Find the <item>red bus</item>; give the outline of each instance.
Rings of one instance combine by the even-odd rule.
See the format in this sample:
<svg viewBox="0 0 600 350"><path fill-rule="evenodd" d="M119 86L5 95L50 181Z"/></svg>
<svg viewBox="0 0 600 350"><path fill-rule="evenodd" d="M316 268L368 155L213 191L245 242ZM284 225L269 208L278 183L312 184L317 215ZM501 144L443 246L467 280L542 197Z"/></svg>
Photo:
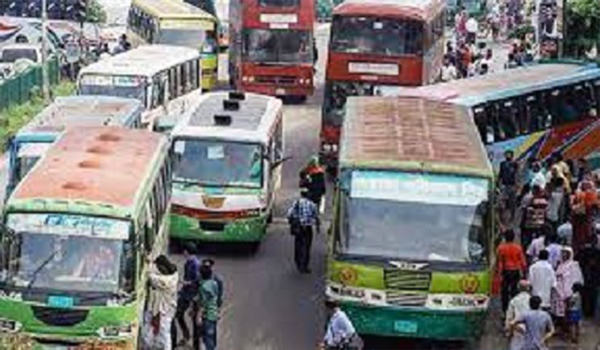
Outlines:
<svg viewBox="0 0 600 350"><path fill-rule="evenodd" d="M331 169L335 169L341 125L347 96L366 95L384 95L393 94L397 86L419 86L435 82L440 75L444 51L445 0L348 0L334 8L329 45L325 93L322 114L321 145L321 159Z"/></svg>
<svg viewBox="0 0 600 350"><path fill-rule="evenodd" d="M230 0L230 52L229 69L231 84L239 90L277 96L292 96L304 99L313 93L314 63L315 59L313 30L315 14L315 0Z"/></svg>

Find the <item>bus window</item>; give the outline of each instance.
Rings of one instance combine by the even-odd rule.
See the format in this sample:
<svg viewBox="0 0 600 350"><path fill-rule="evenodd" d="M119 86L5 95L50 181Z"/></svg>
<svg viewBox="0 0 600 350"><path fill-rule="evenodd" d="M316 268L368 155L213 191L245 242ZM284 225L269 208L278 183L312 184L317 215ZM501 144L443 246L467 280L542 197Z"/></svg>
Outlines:
<svg viewBox="0 0 600 350"><path fill-rule="evenodd" d="M542 101L541 96L531 95L525 98L524 106L527 122L528 120L528 132L531 133L540 131L544 130L545 120L543 109L541 105Z"/></svg>
<svg viewBox="0 0 600 350"><path fill-rule="evenodd" d="M516 137L519 133L519 129L516 118L516 108L515 101L508 100L504 101L501 101L499 105L500 113L500 127L503 134L503 139L509 138L508 139Z"/></svg>
<svg viewBox="0 0 600 350"><path fill-rule="evenodd" d="M486 108L487 128L488 130L487 135L487 140L493 139L492 143L504 140L504 134L500 126L499 109L496 103L491 103Z"/></svg>
<svg viewBox="0 0 600 350"><path fill-rule="evenodd" d="M169 69L169 83L170 91L169 89L170 94L170 98L173 99L177 97L177 77L176 67Z"/></svg>
<svg viewBox="0 0 600 350"><path fill-rule="evenodd" d="M473 110L475 122L479 132L481 140L484 144L488 144L492 142L487 136L488 132L487 118L485 112L484 106L476 106Z"/></svg>

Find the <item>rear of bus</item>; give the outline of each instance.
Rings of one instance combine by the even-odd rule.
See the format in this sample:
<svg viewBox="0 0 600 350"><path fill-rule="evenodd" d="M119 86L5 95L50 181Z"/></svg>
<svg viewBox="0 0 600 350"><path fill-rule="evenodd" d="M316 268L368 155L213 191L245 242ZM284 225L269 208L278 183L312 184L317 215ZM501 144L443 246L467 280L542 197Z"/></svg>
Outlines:
<svg viewBox="0 0 600 350"><path fill-rule="evenodd" d="M349 110L341 143L339 181L334 200L334 216L329 240L326 297L340 302L360 334L447 340L466 340L481 336L490 299L493 234L492 201L493 172L466 110L459 111L454 105L431 101L422 105L410 99L376 99L368 102L359 102L349 101Z"/></svg>
<svg viewBox="0 0 600 350"><path fill-rule="evenodd" d="M202 97L197 111L179 123L172 133L174 158L172 211L170 234L172 238L197 241L250 243L256 248L264 237L274 206L275 194L281 183L281 164L283 160L283 127L282 104L279 99L263 95L220 92L207 93Z"/></svg>
<svg viewBox="0 0 600 350"><path fill-rule="evenodd" d="M313 50L315 37L313 32L315 13L314 0L288 0L284 1L268 0L233 0L230 5L231 27L230 73L233 82L239 90L275 96L288 96L304 99L314 93L314 72L315 54Z"/></svg>
<svg viewBox="0 0 600 350"><path fill-rule="evenodd" d="M9 176L5 200L28 172L46 152L52 144L67 127L82 126L98 126L109 125L122 126L128 128L140 128L143 107L139 100L106 96L72 96L57 98L28 124L20 130L11 141L9 147Z"/></svg>
<svg viewBox="0 0 600 350"><path fill-rule="evenodd" d="M5 206L0 239L2 255L0 262L0 349L136 349L141 340L142 316L145 307L147 279L145 261L166 250L166 227L169 198L169 174L161 169L167 169L168 145L166 137L143 130L130 130L114 127L70 128L59 138L47 154L19 185Z"/></svg>
<svg viewBox="0 0 600 350"><path fill-rule="evenodd" d="M334 11L329 44L324 101L322 109L321 144L321 159L331 170L336 168L338 145L347 96L393 95L397 86L418 86L433 83L438 79L442 63L444 47L445 3L439 0L390 2L386 0L365 1L357 0L349 0L336 7Z"/></svg>
<svg viewBox="0 0 600 350"><path fill-rule="evenodd" d="M202 88L207 91L212 89L218 84L218 27L218 21L215 16L195 6L179 0L133 0L128 16L128 29L132 33L134 43L147 44L161 44L183 46L198 49L202 56Z"/></svg>

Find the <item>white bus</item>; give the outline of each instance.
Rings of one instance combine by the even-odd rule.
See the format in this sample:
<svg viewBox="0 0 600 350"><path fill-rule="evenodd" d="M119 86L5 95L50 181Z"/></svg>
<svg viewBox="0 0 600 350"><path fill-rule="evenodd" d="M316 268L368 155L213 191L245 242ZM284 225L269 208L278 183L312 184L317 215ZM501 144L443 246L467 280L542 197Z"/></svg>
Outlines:
<svg viewBox="0 0 600 350"><path fill-rule="evenodd" d="M139 99L144 105L146 110L142 117L143 124L152 127L157 119L165 117L173 118L173 115L182 115L185 111L202 92L201 65L201 58L199 50L185 47L165 45L146 45L96 62L82 69L78 79L78 95L105 95Z"/></svg>
<svg viewBox="0 0 600 350"><path fill-rule="evenodd" d="M171 132L174 156L173 188L170 237L186 240L250 243L256 249L266 232L267 225L272 216L275 194L281 183L281 165L284 160L284 145L282 103L279 99L263 95L237 92L216 92L203 95L198 103L198 107L185 115Z"/></svg>

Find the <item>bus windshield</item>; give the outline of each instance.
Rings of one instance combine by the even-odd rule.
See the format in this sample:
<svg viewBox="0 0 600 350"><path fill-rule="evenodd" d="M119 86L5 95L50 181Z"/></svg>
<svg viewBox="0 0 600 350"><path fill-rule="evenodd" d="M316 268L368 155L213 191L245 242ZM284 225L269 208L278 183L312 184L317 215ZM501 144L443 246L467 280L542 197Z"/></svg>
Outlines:
<svg viewBox="0 0 600 350"><path fill-rule="evenodd" d="M389 56L413 54L421 54L423 51L423 27L422 23L415 21L386 19L373 17L338 17L333 20L332 31L331 51L345 53L375 54Z"/></svg>
<svg viewBox="0 0 600 350"><path fill-rule="evenodd" d="M176 162L174 174L174 182L180 182L211 186L239 187L260 188L262 184L262 147L257 144L211 140L185 139L175 141L174 147Z"/></svg>
<svg viewBox="0 0 600 350"><path fill-rule="evenodd" d="M214 54L217 50L217 43L214 31L208 32L202 29L161 29L160 34L159 43L197 48L202 44L201 52L205 54Z"/></svg>
<svg viewBox="0 0 600 350"><path fill-rule="evenodd" d="M10 257L8 266L3 266L1 277L5 283L13 286L49 290L84 292L99 292L116 293L132 284L126 282L128 273L133 267L128 254L130 225L127 221L65 214L39 214L9 214L7 222L7 226L16 232L15 237L5 241L5 249Z"/></svg>
<svg viewBox="0 0 600 350"><path fill-rule="evenodd" d="M370 171L354 171L351 176L351 183L344 195L343 233L344 231L343 253L348 255L383 257L393 259L406 259L420 261L432 261L482 264L487 258L486 220L488 211L488 181L484 179L444 175Z"/></svg>
<svg viewBox="0 0 600 350"><path fill-rule="evenodd" d="M257 29L247 29L244 33L244 42L243 55L246 60L257 63L312 63L312 39L309 32L304 30L279 30Z"/></svg>
<svg viewBox="0 0 600 350"><path fill-rule="evenodd" d="M79 88L79 95L102 95L137 99L145 104L146 100L146 89L145 78L137 76L121 76L99 75L93 75L87 74L80 79Z"/></svg>

